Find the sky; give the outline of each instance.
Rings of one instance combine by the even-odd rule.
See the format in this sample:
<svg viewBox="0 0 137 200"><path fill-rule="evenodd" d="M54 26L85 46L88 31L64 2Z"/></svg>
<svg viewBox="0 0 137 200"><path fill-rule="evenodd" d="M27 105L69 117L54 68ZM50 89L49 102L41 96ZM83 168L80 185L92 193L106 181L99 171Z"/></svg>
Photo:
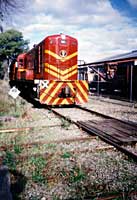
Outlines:
<svg viewBox="0 0 137 200"><path fill-rule="evenodd" d="M54 34L63 33L75 37L78 41L78 59L83 60L88 63L89 62L97 61L100 59L111 56L131 51L137 49L137 0L30 0L26 3L24 11L26 11L20 15L15 15L14 21L10 27L21 31L23 33L24 39L30 39L30 48L32 48L33 44L37 44L47 36Z"/></svg>

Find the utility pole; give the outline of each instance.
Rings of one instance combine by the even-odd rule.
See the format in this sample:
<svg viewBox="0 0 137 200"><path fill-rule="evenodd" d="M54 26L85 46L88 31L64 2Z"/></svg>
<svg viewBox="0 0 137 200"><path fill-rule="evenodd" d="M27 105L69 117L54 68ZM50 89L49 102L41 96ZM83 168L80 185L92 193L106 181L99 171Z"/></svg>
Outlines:
<svg viewBox="0 0 137 200"><path fill-rule="evenodd" d="M134 101L133 100L133 93L132 95L133 91L133 64L131 64L131 68L130 77L130 102Z"/></svg>
<svg viewBox="0 0 137 200"><path fill-rule="evenodd" d="M3 20L3 15L1 11L0 12L0 32L3 33L3 28L2 24Z"/></svg>

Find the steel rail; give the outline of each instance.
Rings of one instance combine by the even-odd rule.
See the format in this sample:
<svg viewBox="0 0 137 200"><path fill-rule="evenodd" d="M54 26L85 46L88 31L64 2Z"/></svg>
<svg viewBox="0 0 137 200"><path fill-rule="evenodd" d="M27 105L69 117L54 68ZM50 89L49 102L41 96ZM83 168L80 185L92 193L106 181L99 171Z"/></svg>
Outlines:
<svg viewBox="0 0 137 200"><path fill-rule="evenodd" d="M85 107L79 106L81 105L76 105L76 108L86 111L92 114L99 115L97 116L103 117L107 119L111 119L116 120L122 123L125 123L131 126L133 126L137 128L137 123L130 121L122 120L115 118L111 116L106 115L93 110L89 109Z"/></svg>
<svg viewBox="0 0 137 200"><path fill-rule="evenodd" d="M38 126L34 127L36 126L25 127L17 128L13 127L15 128L0 129L0 134L5 133L21 132L25 131L38 129L41 128L46 128L50 127L48 128L52 127L50 128L54 127L61 126L61 124L54 124L56 125L52 125Z"/></svg>
<svg viewBox="0 0 137 200"><path fill-rule="evenodd" d="M86 131L87 132L92 135L94 134L98 136L100 138L105 142L106 142L111 145L118 149L120 151L125 154L131 158L135 161L137 162L137 154L134 153L130 151L118 144L112 140L111 141L111 137L109 137L106 135L107 136L101 135L101 130L99 134L99 130L98 130L94 128L94 129L89 126L85 125L84 123L78 122L77 122L79 127Z"/></svg>
<svg viewBox="0 0 137 200"><path fill-rule="evenodd" d="M115 96L112 96L103 94L102 96L95 96L93 97L95 98L91 98L94 96L91 95L90 94L89 99L97 100L101 102L104 102L112 104L124 106L125 107L126 106L131 107L135 106L136 108L137 101L133 101L131 102L127 99L123 99L119 97L119 98Z"/></svg>
<svg viewBox="0 0 137 200"><path fill-rule="evenodd" d="M41 145L56 144L64 143L73 142L81 141L85 141L89 140L88 141L96 138L96 136L91 137L87 136L85 137L73 137L61 139L57 139L50 141L45 140L39 141L28 143L20 143L19 145L23 148L31 148L36 145ZM2 144L0 147L1 152L3 150L12 149L14 146L14 144Z"/></svg>
<svg viewBox="0 0 137 200"><path fill-rule="evenodd" d="M49 108L51 111L60 117L61 117L66 120L72 123L73 123L83 130L91 135L93 135L93 134L97 136L102 140L107 143L113 146L126 155L131 158L136 162L137 162L137 154L130 151L118 144L112 140L111 141L111 137L102 135L100 130L100 133L99 134L99 130L98 130L94 128L90 128L92 127L88 126L83 122L76 121L76 122L73 120L59 113L53 109L51 108ZM75 106L77 107L88 112L90 112L96 114L105 118L113 119L117 120L115 118L111 117L108 116L94 111L93 112L90 110L86 108L82 108L81 106ZM128 123L126 122L121 121L123 120L118 120L118 121L122 122L123 123Z"/></svg>

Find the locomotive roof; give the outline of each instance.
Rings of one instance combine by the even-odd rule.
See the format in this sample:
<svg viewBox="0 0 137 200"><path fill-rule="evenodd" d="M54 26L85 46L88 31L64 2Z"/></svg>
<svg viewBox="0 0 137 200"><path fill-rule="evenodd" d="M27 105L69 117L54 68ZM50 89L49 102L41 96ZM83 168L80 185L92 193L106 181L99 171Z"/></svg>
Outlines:
<svg viewBox="0 0 137 200"><path fill-rule="evenodd" d="M71 36L61 33L59 34L49 35L47 36L37 44L32 45L34 46L27 52L30 52L36 47L46 40L48 38L54 38L58 37L62 35L66 35L64 36L72 39L74 40L78 40L77 39Z"/></svg>

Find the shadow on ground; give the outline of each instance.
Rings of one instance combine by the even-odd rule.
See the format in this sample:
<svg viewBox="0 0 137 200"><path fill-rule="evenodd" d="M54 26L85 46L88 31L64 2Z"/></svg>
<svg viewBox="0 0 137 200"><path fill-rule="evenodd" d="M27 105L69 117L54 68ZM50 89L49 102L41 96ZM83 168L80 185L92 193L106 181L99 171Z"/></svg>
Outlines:
<svg viewBox="0 0 137 200"><path fill-rule="evenodd" d="M21 194L24 190L27 182L27 178L22 174L19 172L15 170L10 170L11 184L11 191L13 200L21 200L20 194L21 196Z"/></svg>

